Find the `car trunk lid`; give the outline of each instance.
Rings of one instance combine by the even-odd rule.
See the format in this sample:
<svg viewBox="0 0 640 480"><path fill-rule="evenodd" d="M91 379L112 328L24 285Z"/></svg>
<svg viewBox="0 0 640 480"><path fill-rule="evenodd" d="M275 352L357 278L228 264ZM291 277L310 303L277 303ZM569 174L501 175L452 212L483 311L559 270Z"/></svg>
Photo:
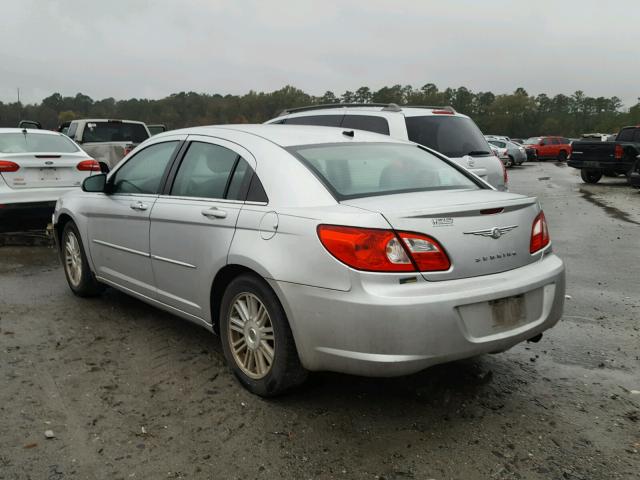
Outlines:
<svg viewBox="0 0 640 480"><path fill-rule="evenodd" d="M573 142L571 156L576 160L591 161L589 160L605 161L609 160L613 162L615 159L615 142L581 141Z"/></svg>
<svg viewBox="0 0 640 480"><path fill-rule="evenodd" d="M445 272L422 272L424 279L432 281L456 279L497 273L521 267L533 262L538 258L529 252L532 224L539 210L536 198L487 190L474 191L460 190L411 193L346 200L341 203L381 213L395 230L421 233L431 236L443 246L451 262L451 268Z"/></svg>
<svg viewBox="0 0 640 480"><path fill-rule="evenodd" d="M13 189L79 186L88 173L77 169L78 163L86 158L73 154L49 153L21 153L19 154L2 154L1 159L18 164L18 170L11 172L4 171L0 173L8 186Z"/></svg>

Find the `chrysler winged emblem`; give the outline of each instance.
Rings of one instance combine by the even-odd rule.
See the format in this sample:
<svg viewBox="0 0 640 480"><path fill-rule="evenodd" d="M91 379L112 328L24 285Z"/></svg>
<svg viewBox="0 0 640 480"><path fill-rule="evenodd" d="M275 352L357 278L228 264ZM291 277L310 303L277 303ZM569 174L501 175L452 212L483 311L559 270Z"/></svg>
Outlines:
<svg viewBox="0 0 640 480"><path fill-rule="evenodd" d="M475 235L490 237L494 239L499 239L503 235L508 232L518 227L515 225L510 225L512 226L499 227L495 227L488 229L474 231L468 232L464 232L464 234Z"/></svg>

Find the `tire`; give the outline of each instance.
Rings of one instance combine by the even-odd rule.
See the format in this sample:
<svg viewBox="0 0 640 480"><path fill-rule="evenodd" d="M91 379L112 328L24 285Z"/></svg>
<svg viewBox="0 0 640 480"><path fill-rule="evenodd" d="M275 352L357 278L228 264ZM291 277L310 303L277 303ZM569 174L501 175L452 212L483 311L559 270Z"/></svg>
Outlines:
<svg viewBox="0 0 640 480"><path fill-rule="evenodd" d="M81 237L78 231L77 227L73 221L70 221L65 224L62 235L60 245L60 255L68 285L74 294L81 297L89 297L99 295L104 289L104 285L97 281L88 263Z"/></svg>
<svg viewBox="0 0 640 480"><path fill-rule="evenodd" d="M227 363L242 385L251 392L263 397L270 397L278 395L304 382L308 373L301 365L291 330L285 313L275 294L265 281L253 274L244 274L237 277L228 284L222 299L219 320L221 342ZM266 311L266 317L257 313ZM241 311L253 313L241 315Z"/></svg>
<svg viewBox="0 0 640 480"><path fill-rule="evenodd" d="M565 162L567 159L567 153L565 150L561 150L558 155L557 160L559 162Z"/></svg>
<svg viewBox="0 0 640 480"><path fill-rule="evenodd" d="M597 170L592 170L582 169L581 172L581 176L582 180L586 183L594 184L598 182L602 177L602 172Z"/></svg>
<svg viewBox="0 0 640 480"><path fill-rule="evenodd" d="M509 167L513 167L515 164L513 157L509 155L508 157L509 159L506 165L504 166Z"/></svg>

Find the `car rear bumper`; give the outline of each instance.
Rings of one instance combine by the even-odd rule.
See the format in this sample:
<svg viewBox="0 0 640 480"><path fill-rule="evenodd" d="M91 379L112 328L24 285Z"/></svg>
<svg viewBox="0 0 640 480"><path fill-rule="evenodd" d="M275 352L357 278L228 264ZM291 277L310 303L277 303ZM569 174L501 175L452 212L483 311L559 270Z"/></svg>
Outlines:
<svg viewBox="0 0 640 480"><path fill-rule="evenodd" d="M567 162L568 166L578 169L601 170L612 170L618 173L624 173L631 169L634 162L610 161L589 160L583 159L576 159L572 157Z"/></svg>
<svg viewBox="0 0 640 480"><path fill-rule="evenodd" d="M394 376L414 373L432 365L486 353L503 351L552 327L561 318L564 302L565 284L564 263L552 253L534 264L503 273L459 280L436 282L419 281L413 284L391 285L387 282L353 282L352 289L346 292L283 282L271 282L285 305L302 364L309 370L328 370L368 376ZM520 306L519 315L507 315L491 301L517 296L523 300L513 301Z"/></svg>

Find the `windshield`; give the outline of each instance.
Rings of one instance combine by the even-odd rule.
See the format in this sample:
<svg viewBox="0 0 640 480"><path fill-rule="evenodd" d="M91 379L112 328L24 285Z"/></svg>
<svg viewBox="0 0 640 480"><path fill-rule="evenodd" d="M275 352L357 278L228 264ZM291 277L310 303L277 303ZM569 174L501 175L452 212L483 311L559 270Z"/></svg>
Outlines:
<svg viewBox="0 0 640 480"><path fill-rule="evenodd" d="M30 131L27 133L0 133L0 152L7 153L71 153L79 151L76 145L68 138L61 135L36 133Z"/></svg>
<svg viewBox="0 0 640 480"><path fill-rule="evenodd" d="M144 125L137 123L113 122L88 122L82 134L82 142L123 142L140 143L149 138L147 131Z"/></svg>
<svg viewBox="0 0 640 480"><path fill-rule="evenodd" d="M533 137L526 139L524 142L525 145L535 145L539 143L541 139L541 137Z"/></svg>
<svg viewBox="0 0 640 480"><path fill-rule="evenodd" d="M443 160L419 147L411 145L376 143L362 143L358 144L332 144L292 147L289 150L302 160L304 164L314 172L338 200L369 196L416 191L455 189L479 189L478 185L464 174Z"/></svg>
<svg viewBox="0 0 640 480"><path fill-rule="evenodd" d="M409 140L428 147L452 158L458 158L466 155L479 156L491 155L487 142L479 129L471 119L464 117L440 115L405 117Z"/></svg>

